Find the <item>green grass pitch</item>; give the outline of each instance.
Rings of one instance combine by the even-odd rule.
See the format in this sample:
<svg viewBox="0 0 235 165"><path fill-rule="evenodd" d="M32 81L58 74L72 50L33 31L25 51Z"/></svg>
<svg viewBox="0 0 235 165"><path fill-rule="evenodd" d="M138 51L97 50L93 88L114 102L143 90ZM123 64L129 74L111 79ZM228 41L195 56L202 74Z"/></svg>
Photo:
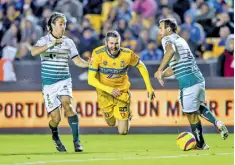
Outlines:
<svg viewBox="0 0 235 165"><path fill-rule="evenodd" d="M39 164L44 165L48 164L49 165L76 165L74 164L85 165L232 165L234 162L234 136L232 133L226 141L222 140L219 134L205 134L206 143L210 146L210 150L199 151L194 150L188 151L180 151L176 145L176 139L177 135L172 134L168 135L156 134L148 135L142 134L144 135L129 135L125 136L117 135L81 135L82 143L84 147L84 152L78 153L73 152L72 135L60 135L61 138L68 151L67 153L60 153L56 152L55 148L50 135L0 135L0 165L37 165Z"/></svg>

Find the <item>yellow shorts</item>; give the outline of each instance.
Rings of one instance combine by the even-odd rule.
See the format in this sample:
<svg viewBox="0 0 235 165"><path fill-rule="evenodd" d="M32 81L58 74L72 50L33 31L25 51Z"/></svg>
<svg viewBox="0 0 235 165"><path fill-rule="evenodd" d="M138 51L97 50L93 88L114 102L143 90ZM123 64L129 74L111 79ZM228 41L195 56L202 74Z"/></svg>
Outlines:
<svg viewBox="0 0 235 165"><path fill-rule="evenodd" d="M130 107L130 94L129 92L125 93L122 93L122 95L116 98L109 94L105 92L101 91L97 91L97 95L98 101L99 106L105 119L109 119L114 116L116 119L123 120L128 120L131 114Z"/></svg>

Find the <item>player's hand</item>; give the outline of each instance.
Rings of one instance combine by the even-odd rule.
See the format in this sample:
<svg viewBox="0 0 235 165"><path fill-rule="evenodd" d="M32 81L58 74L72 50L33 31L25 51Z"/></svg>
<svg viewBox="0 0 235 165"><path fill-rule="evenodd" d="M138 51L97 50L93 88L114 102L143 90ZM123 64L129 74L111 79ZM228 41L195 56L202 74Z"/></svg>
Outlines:
<svg viewBox="0 0 235 165"><path fill-rule="evenodd" d="M154 78L158 78L157 79L162 87L163 85L164 87L163 75L162 71L159 71L159 70L155 72L154 77Z"/></svg>
<svg viewBox="0 0 235 165"><path fill-rule="evenodd" d="M155 94L153 90L152 92L148 92L148 99L149 97L152 101L155 97Z"/></svg>
<svg viewBox="0 0 235 165"><path fill-rule="evenodd" d="M111 94L113 95L111 96L117 97L121 96L122 93L119 89L115 88L114 88Z"/></svg>
<svg viewBox="0 0 235 165"><path fill-rule="evenodd" d="M63 43L63 39L57 39L53 41L52 44L54 46L58 45Z"/></svg>

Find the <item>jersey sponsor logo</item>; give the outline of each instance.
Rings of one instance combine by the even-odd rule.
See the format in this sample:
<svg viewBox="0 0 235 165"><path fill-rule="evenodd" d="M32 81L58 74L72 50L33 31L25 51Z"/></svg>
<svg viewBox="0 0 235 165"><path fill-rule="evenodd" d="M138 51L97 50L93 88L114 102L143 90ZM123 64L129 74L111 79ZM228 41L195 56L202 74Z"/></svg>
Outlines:
<svg viewBox="0 0 235 165"><path fill-rule="evenodd" d="M128 68L128 67L121 69L107 68L99 67L99 70L98 71L104 74L122 74L127 72Z"/></svg>

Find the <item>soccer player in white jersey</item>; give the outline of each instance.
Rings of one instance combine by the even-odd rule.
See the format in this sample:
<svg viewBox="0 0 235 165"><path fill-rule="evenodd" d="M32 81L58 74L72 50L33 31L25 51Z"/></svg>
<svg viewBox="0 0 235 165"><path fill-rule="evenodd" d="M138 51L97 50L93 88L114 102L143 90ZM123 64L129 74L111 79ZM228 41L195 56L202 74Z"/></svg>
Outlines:
<svg viewBox="0 0 235 165"><path fill-rule="evenodd" d="M179 83L180 93L180 100L182 107L183 112L185 113L188 119L191 126L192 132L196 139L197 143L196 148L199 149L209 149L209 146L205 142L203 136L202 129L202 125L199 116L204 118L213 124L218 128L223 139L225 139L229 136L228 131L224 124L220 121L216 119L209 109L205 105L205 82L204 78L197 65L193 55L188 45L185 40L176 34L177 26L177 22L173 19L164 19L159 21L159 36L161 36L161 40L164 51L164 56L158 69L154 75L154 77L158 79L159 83L163 86L164 85L163 78L168 77L174 75Z"/></svg>
<svg viewBox="0 0 235 165"><path fill-rule="evenodd" d="M72 105L72 83L71 76L69 70L68 59L71 58L78 67L87 68L89 63L81 59L74 43L71 39L63 35L66 27L66 19L65 15L61 13L55 12L50 17L47 24L49 32L47 35L40 38L31 50L32 56L41 55L41 62L42 66L41 70L42 86L43 86L42 91L45 102L46 108L51 118L49 125L52 132L52 138L56 145L57 150L61 152L65 152L66 150L60 139L58 131L58 125L61 119L60 109L63 107L65 116L68 117L68 121L72 131L74 144L75 152L79 152L83 151L83 147L80 143L79 134L79 123L78 116L74 109Z"/></svg>

